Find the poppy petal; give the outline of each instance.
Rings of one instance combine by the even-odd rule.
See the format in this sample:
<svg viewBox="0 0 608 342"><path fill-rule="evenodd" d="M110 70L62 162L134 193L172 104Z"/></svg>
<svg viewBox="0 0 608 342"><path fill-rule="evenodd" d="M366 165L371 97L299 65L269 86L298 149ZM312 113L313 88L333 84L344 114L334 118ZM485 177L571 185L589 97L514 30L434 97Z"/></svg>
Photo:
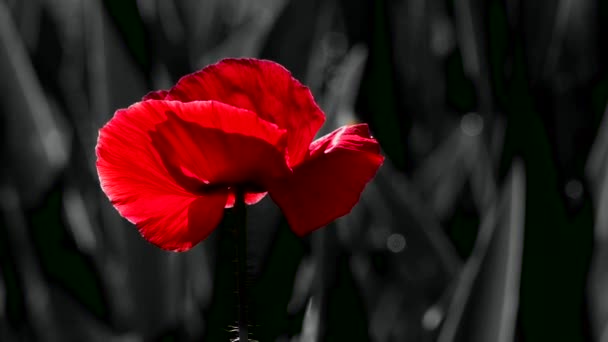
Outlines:
<svg viewBox="0 0 608 342"><path fill-rule="evenodd" d="M120 214L132 223L136 225L141 235L148 241L165 250L186 251L209 235L220 222L228 193L216 192L201 196L196 196L186 191L170 178L155 154L146 144L145 140L130 139L134 136L124 132L135 133L134 127L125 127L117 128L115 124L100 133L97 151L97 168L102 188ZM123 146L127 141L131 142L131 146Z"/></svg>
<svg viewBox="0 0 608 342"><path fill-rule="evenodd" d="M168 101L148 100L116 112L115 116L100 130L96 151L97 157L97 168L102 188L121 215L137 226L144 237L161 248L179 251L186 250L207 236L217 225L223 214L223 209L228 201L228 190L220 188L214 188L201 192L193 192L188 187L181 184L167 168L167 158L153 144L152 134L162 135L158 128L162 129L171 115L182 121L196 122L196 126L238 136L242 139L257 139L271 146L284 146L284 133L274 125L263 121L253 113L226 105L209 101L199 101L186 104L178 102ZM193 185L204 184L207 180L196 174L185 174L198 182ZM202 144L207 142L200 138ZM283 152L277 152L281 157Z"/></svg>
<svg viewBox="0 0 608 342"><path fill-rule="evenodd" d="M371 138L366 124L343 127L319 139L312 144L308 158L293 170L293 175L287 179L276 183L269 189L270 195L283 212L294 232L301 236L321 227L350 212L359 199L366 184L373 178L384 159L379 153L379 146L375 139Z"/></svg>
<svg viewBox="0 0 608 342"><path fill-rule="evenodd" d="M200 71L183 77L178 82L168 93L166 100L177 100L185 102L197 100L216 100L233 106L250 110L256 113L263 119L274 123L288 132L287 144L288 162L290 166L296 165L304 159L308 152L308 147L326 118L315 102L309 89L293 78L289 71L277 63L265 60L247 59L226 59L215 64L208 66Z"/></svg>

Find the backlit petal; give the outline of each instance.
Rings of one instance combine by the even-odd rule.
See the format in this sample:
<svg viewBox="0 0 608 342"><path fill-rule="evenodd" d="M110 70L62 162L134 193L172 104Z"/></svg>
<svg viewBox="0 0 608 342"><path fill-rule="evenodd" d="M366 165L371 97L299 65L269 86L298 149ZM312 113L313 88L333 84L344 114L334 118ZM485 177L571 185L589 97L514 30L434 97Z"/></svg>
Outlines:
<svg viewBox="0 0 608 342"><path fill-rule="evenodd" d="M366 124L361 124L341 128L319 139L312 144L308 158L294 169L293 175L289 178L274 184L269 190L270 196L282 210L292 229L297 235L303 235L323 226L348 213L358 201L365 186L375 175L384 158L379 153L379 147L376 141L369 136L369 132Z"/></svg>
<svg viewBox="0 0 608 342"><path fill-rule="evenodd" d="M166 98L168 100L190 101L197 100L216 100L233 106L250 110L256 113L263 119L274 123L288 131L287 145L288 161L290 166L297 165L307 155L309 146L325 119L324 115L315 102L309 89L293 78L285 68L278 64L270 61L250 59L226 59L207 67L198 72L183 77L170 91Z"/></svg>
<svg viewBox="0 0 608 342"><path fill-rule="evenodd" d="M219 103L200 101L185 104L180 102L148 100L116 112L115 117L100 130L97 147L97 167L102 188L119 212L138 227L144 237L161 248L180 251L188 249L203 239L216 227L222 216L229 194L228 188L214 187L201 191L195 191L200 184L211 184L212 178L206 180L203 176L214 175L213 170L208 170L193 163L185 163L176 165L181 173L170 172L171 158L160 153L174 153L168 147L172 144L165 131L173 125L188 127L193 125L195 133L209 131L221 138L207 140L202 136L197 138L205 151L213 148L210 144L220 142L214 147L220 150L224 148L236 149L235 140L223 141L226 135L247 143L266 144L275 149L285 144L284 132L271 123L265 122L253 113ZM199 158L198 146L187 144L197 142L187 135L182 144L174 147L177 152L188 148L194 157ZM193 183L176 178L175 174L182 174ZM157 138L156 145L161 145L160 152L152 139L155 134ZM282 151L276 153L283 164ZM199 173L188 173L188 167ZM184 155L175 153L180 158ZM211 163L210 168L217 166Z"/></svg>

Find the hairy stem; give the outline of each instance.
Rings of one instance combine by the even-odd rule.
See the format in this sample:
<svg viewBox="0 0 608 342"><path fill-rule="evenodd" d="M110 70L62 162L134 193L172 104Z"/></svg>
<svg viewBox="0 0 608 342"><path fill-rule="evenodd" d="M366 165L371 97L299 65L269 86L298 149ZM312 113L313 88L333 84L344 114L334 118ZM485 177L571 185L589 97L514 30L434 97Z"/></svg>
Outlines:
<svg viewBox="0 0 608 342"><path fill-rule="evenodd" d="M247 307L248 300L247 295L246 279L247 275L247 239L246 216L246 208L244 198L244 191L237 189L233 210L235 218L234 236L236 240L235 258L237 266L236 272L238 303L238 333L240 342L248 342L248 330Z"/></svg>

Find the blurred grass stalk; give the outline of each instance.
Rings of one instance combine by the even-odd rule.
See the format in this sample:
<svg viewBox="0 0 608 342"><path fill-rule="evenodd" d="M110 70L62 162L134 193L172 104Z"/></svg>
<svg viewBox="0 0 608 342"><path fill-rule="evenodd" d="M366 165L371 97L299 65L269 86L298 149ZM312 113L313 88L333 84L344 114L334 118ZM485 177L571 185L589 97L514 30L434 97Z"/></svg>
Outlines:
<svg viewBox="0 0 608 342"><path fill-rule="evenodd" d="M0 205L0 211L5 220L4 224L7 228L7 234L18 272L19 282L22 287L25 305L29 323L32 327L30 338L44 339L50 342L60 341L60 335L57 328L47 284L43 281L44 277L37 262L34 247L29 243L28 228L20 203L19 193L12 184L3 179L0 185L0 197L2 201Z"/></svg>
<svg viewBox="0 0 608 342"><path fill-rule="evenodd" d="M13 181L17 184L24 201L30 204L38 200L43 191L47 189L58 173L68 162L70 138L65 122L52 112L32 65L25 47L9 11L5 4L0 1L0 62L2 66L3 80L0 84L0 90L3 95L1 109L5 116L6 127L5 150L10 158Z"/></svg>
<svg viewBox="0 0 608 342"><path fill-rule="evenodd" d="M586 175L590 183L594 200L595 224L595 242L593 259L590 267L588 288L589 294L588 302L590 307L593 332L598 341L602 342L608 339L608 290L608 244L608 122L608 105L604 113L602 124L599 129L598 135L590 153L586 167Z"/></svg>
<svg viewBox="0 0 608 342"><path fill-rule="evenodd" d="M524 232L525 190L525 179L523 167L519 161L512 168L500 196L486 214L481 224L476 243L472 254L458 278L458 283L444 324L438 338L438 342L465 341L486 341L507 342L514 341L519 299L520 275L521 274Z"/></svg>

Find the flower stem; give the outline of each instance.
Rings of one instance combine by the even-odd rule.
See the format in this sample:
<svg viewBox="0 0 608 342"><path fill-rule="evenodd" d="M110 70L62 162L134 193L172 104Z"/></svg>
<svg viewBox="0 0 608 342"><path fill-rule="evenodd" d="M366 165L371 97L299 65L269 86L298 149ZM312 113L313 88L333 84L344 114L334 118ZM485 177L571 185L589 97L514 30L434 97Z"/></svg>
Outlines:
<svg viewBox="0 0 608 342"><path fill-rule="evenodd" d="M246 207L244 199L244 191L237 189L236 196L233 209L235 220L234 234L236 241L235 257L237 265L236 274L238 302L238 333L240 342L248 342L248 330L247 307L248 302L246 281L247 271L247 238L246 215Z"/></svg>

